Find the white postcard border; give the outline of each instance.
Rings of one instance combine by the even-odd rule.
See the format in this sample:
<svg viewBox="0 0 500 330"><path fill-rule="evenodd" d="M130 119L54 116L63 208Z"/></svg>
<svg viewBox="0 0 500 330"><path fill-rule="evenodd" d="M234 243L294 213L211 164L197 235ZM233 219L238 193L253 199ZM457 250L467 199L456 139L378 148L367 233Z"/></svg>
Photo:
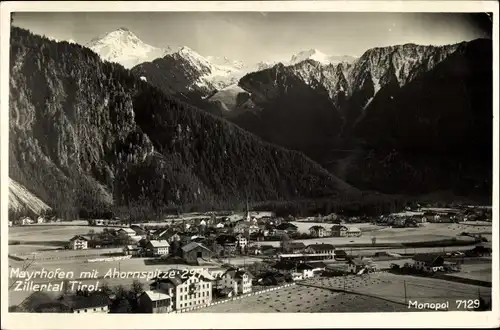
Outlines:
<svg viewBox="0 0 500 330"><path fill-rule="evenodd" d="M499 195L498 176L498 138L499 134L498 119L499 100L498 67L499 60L498 47L498 2L494 1L247 1L233 1L229 2L217 1L128 2L122 1L46 1L30 2L1 2L1 47L0 137L1 219L1 244L2 262L1 269L2 329L137 329L146 327L155 329L234 328L293 328L376 327L392 328L399 327L419 328L424 327L488 327L499 326L499 258L498 243L500 230L498 221L499 217L498 202ZM493 12L493 61L494 92L493 107L494 111L493 126L493 242L495 246L492 259L493 279L492 294L493 312L447 312L389 313L268 313L215 314L166 314L162 315L120 314L89 315L77 314L30 314L8 313L8 292L7 288L8 276L8 225L7 221L8 209L8 135L9 59L10 11L30 11L61 12L74 11L97 12L114 11L118 12L135 11L322 11L349 12Z"/></svg>

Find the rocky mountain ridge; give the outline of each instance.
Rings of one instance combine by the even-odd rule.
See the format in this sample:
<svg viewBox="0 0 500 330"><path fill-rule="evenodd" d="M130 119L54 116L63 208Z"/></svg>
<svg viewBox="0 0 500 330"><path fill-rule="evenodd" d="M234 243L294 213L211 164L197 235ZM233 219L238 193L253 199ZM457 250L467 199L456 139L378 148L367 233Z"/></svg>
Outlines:
<svg viewBox="0 0 500 330"><path fill-rule="evenodd" d="M196 206L208 208L233 207L248 197L253 201L285 200L357 195L359 191L340 180L304 155L270 144L232 124L169 96L117 64L102 61L93 51L80 45L63 42L57 43L15 27L11 31L9 174L12 179L24 186L65 218L106 216L117 208L126 207L128 216L137 209L147 211L141 216L150 216L163 208Z"/></svg>

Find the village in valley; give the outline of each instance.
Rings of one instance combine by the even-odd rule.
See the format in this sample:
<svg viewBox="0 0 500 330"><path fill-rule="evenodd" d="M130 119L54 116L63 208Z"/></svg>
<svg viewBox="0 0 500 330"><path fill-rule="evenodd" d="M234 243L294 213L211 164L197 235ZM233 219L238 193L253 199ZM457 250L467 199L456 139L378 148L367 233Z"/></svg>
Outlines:
<svg viewBox="0 0 500 330"><path fill-rule="evenodd" d="M447 208L418 206L378 217L356 217L333 214L302 218L277 216L274 212L252 211L247 202L246 211L179 214L165 217L162 221L131 222L117 218L67 221L40 215L34 219L23 217L9 223L9 303L11 311L28 312L107 313L253 312L353 312L418 311L411 304L433 302L438 299L449 302L447 310L464 310L454 302L465 298L475 302L467 310L491 310L491 228L492 211L490 207L454 205ZM29 278L31 290L15 290L28 280L23 274L38 273ZM62 283L54 293L46 290L49 282ZM46 274L67 272L72 275L54 279Z"/></svg>

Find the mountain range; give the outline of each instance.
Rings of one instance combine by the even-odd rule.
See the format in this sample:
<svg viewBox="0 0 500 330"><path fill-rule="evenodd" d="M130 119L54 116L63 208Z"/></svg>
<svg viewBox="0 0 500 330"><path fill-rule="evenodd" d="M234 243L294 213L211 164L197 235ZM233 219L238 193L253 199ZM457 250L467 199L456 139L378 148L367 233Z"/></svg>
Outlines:
<svg viewBox="0 0 500 330"><path fill-rule="evenodd" d="M11 69L10 176L54 209L88 214L121 206L137 205L156 209L182 205L235 205L248 196L255 201L318 198L355 198L365 191L410 195L446 191L482 199L491 197L492 123L492 41L484 39L444 46L400 45L369 49L360 57L326 55L314 49L293 54L289 61L274 63L262 62L250 65L226 57L203 56L186 46L158 48L144 43L130 31L122 28L95 39L85 46L64 42L54 42L21 29L12 28Z"/></svg>
<svg viewBox="0 0 500 330"><path fill-rule="evenodd" d="M450 189L462 194L490 194L491 172L489 159L485 161L475 150L483 150L483 155L491 155L491 109L492 89L491 40L480 39L472 41L440 46L428 46L408 44L368 49L360 58L341 57L333 58L315 50L305 51L293 56L289 62L268 65L243 75L236 83L232 80L197 93L172 86L170 80L161 81L153 78L179 67L172 61L162 70L152 69L132 72L154 79L150 82L167 93L181 97L187 102L226 119L272 143L304 153L337 176L358 187L390 193L408 194ZM452 63L459 63L462 69L455 68ZM484 55L484 60L478 60L478 54Z"/></svg>
<svg viewBox="0 0 500 330"><path fill-rule="evenodd" d="M304 155L269 143L233 124L205 112L168 95L120 65L104 61L89 48L66 42L55 42L13 26L11 34L9 150L9 176L64 217L85 216L102 216L123 206L129 216L133 209L145 209L143 216L151 216L151 210L192 205L204 206L208 209L216 207L233 207L247 198L253 201L285 200L358 196L360 191L339 179Z"/></svg>
<svg viewBox="0 0 500 330"><path fill-rule="evenodd" d="M160 48L150 45L142 41L131 31L125 28L121 28L94 39L85 45L99 55L103 60L118 63L144 77L169 93L175 92L192 95L199 97L206 97L216 91L235 83L247 73L258 71L272 67L278 63L262 61L257 63L246 63L225 57L209 56L203 56L187 46L167 46ZM315 49L311 49L292 55L289 61L280 61L286 64L296 64L307 59L317 60L324 64L350 63L357 58L350 56L335 56L327 55Z"/></svg>

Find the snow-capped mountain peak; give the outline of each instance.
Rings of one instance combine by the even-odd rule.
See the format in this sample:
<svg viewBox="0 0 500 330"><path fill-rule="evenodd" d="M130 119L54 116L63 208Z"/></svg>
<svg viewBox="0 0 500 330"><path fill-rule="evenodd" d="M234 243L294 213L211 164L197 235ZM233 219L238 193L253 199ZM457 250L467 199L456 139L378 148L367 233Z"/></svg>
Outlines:
<svg viewBox="0 0 500 330"><path fill-rule="evenodd" d="M222 57L212 56L207 56L206 58L212 63L219 66L231 67L241 71L243 69L247 66L241 61L229 59L227 56Z"/></svg>
<svg viewBox="0 0 500 330"><path fill-rule="evenodd" d="M193 65L200 68L203 67L209 68L211 69L213 65L212 64L209 60L190 48L186 46L183 46L178 49L178 51L174 54L181 57L188 61Z"/></svg>
<svg viewBox="0 0 500 330"><path fill-rule="evenodd" d="M293 55L290 61L290 64L296 64L304 61L310 59L318 62L322 64L330 64L330 60L329 56L320 51L316 49L309 49L311 50L302 51L295 55Z"/></svg>
<svg viewBox="0 0 500 330"><path fill-rule="evenodd" d="M87 46L99 55L103 59L112 62L120 63L127 68L131 68L134 66L143 62L150 61L163 56L171 51L170 47L164 48L159 48L145 43L132 32L125 28L121 28L108 33L102 37L91 40L87 45Z"/></svg>
<svg viewBox="0 0 500 330"><path fill-rule="evenodd" d="M308 50L302 51L292 56L291 60L290 60L289 64L292 65L308 60L312 60L318 62L323 65L334 64L338 64L342 62L351 63L356 59L355 57L346 55L328 55L316 49L312 49Z"/></svg>

